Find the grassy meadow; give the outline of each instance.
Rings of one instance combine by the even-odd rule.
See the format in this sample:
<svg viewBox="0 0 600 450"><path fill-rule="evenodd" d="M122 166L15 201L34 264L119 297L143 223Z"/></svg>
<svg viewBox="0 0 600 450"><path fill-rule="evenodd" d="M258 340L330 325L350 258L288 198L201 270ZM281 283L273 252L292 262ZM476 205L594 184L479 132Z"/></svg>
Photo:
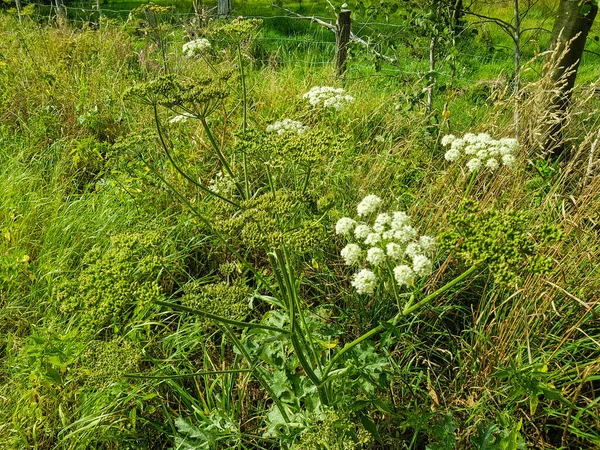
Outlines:
<svg viewBox="0 0 600 450"><path fill-rule="evenodd" d="M336 78L333 66L335 36L329 31L258 3L234 1L237 13L262 19L210 20L154 6L95 22L69 9L70 21L49 21L45 9L28 8L20 21L13 10L0 10L0 449L466 449L600 448L600 203L597 27L591 32L563 133L570 157L551 161L541 144L555 123L545 108L556 87L544 75L553 58L543 55L551 30L552 2L537 2L524 19L521 89L515 94L511 39L492 24L467 16L461 35L440 39L435 73L429 73L427 23L416 25L395 11L387 23L384 12L356 13L354 31L381 44L379 49L398 63L381 62L364 48L351 43L346 77ZM477 13L511 20L511 2L476 7ZM300 13L332 16L319 2L282 2ZM430 106L426 91L435 79Z"/></svg>

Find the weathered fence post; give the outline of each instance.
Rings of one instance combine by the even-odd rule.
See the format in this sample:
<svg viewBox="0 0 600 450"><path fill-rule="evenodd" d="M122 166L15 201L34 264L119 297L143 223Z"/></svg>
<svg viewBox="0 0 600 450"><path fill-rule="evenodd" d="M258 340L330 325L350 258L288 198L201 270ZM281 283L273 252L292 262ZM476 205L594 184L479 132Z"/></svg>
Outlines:
<svg viewBox="0 0 600 450"><path fill-rule="evenodd" d="M346 71L346 63L348 50L347 49L350 38L351 30L351 11L343 8L338 15L336 26L336 43L335 68L337 77L342 77Z"/></svg>
<svg viewBox="0 0 600 450"><path fill-rule="evenodd" d="M217 7L217 16L220 17L224 17L229 16L229 15L231 11L231 0L218 0Z"/></svg>

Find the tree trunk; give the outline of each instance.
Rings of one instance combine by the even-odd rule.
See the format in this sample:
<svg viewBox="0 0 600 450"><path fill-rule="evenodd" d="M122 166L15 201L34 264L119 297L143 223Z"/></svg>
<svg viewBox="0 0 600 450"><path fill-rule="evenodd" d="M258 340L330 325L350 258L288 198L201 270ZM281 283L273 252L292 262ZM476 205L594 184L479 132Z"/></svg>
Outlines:
<svg viewBox="0 0 600 450"><path fill-rule="evenodd" d="M565 147L563 139L563 119L566 115L573 87L574 87L578 68L588 35L598 11L598 6L595 0L560 0L558 12L553 28L550 48L562 55L553 66L549 75L553 81L557 83L556 87L558 91L549 108L556 113L557 121L550 129L545 147L551 157L560 156L565 153Z"/></svg>
<svg viewBox="0 0 600 450"><path fill-rule="evenodd" d="M451 15L452 28L455 33L462 31L464 23L463 22L463 18L464 14L463 9L463 0L453 0L453 5Z"/></svg>

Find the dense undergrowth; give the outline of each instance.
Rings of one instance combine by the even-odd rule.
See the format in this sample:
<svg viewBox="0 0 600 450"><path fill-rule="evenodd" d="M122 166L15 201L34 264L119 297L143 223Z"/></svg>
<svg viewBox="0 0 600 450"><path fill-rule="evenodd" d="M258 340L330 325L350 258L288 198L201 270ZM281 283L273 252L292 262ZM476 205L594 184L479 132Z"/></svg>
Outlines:
<svg viewBox="0 0 600 450"><path fill-rule="evenodd" d="M363 448L594 448L600 445L599 244L600 180L591 150L596 147L597 116L594 86L579 85L565 137L573 148L570 161L547 161L537 143L551 124L543 121L543 98L552 87L540 76L524 86L518 105L505 88L477 93L478 112L468 108L480 86L438 90L431 114L421 100L401 95L413 86L401 77L334 78L331 69L284 64L263 64L253 40L261 31L257 20L216 23L190 30L203 39L191 50L181 32L159 26L134 30L109 22L99 30L44 26L4 15L0 17L0 443L1 449L224 448L356 449ZM323 89L306 97L313 86L336 85L343 91ZM514 118L518 116L519 145L515 140Z"/></svg>

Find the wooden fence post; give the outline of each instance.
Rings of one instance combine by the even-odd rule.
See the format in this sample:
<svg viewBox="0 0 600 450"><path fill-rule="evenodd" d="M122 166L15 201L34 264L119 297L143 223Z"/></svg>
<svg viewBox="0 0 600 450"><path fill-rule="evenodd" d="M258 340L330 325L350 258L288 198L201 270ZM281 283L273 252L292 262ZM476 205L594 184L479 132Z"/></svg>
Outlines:
<svg viewBox="0 0 600 450"><path fill-rule="evenodd" d="M220 17L224 17L229 16L229 15L231 11L231 0L218 0L217 7L217 16Z"/></svg>
<svg viewBox="0 0 600 450"><path fill-rule="evenodd" d="M340 11L337 19L336 28L336 43L335 66L336 74L338 78L343 76L346 71L347 49L350 38L351 30L351 10L344 9Z"/></svg>

